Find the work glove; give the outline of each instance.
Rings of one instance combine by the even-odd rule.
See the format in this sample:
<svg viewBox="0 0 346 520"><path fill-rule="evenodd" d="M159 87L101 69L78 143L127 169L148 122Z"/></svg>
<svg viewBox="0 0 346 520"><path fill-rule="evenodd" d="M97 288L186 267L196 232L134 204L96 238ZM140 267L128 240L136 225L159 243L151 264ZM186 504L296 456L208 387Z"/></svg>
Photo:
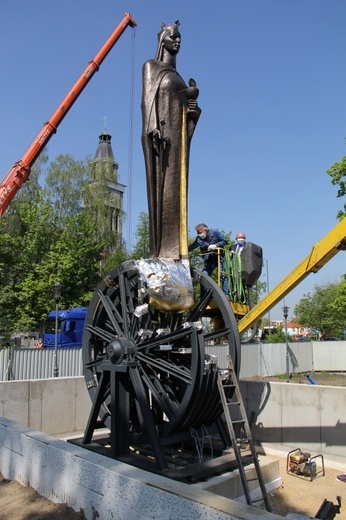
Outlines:
<svg viewBox="0 0 346 520"><path fill-rule="evenodd" d="M217 247L215 244L211 244L210 246L209 244L208 250L213 251L215 251Z"/></svg>

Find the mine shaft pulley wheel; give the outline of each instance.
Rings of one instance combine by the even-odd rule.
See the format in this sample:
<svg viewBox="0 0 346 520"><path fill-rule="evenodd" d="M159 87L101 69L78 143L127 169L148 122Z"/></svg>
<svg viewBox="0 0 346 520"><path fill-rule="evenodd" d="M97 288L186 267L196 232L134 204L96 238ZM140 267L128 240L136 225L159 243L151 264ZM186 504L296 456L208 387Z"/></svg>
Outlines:
<svg viewBox="0 0 346 520"><path fill-rule="evenodd" d="M170 436L178 436L192 428L199 428L214 424L223 413L217 386L218 367L215 357L206 355L205 342L223 338L227 346L214 347L214 351L226 348L238 373L240 361L240 341L235 318L227 300L218 286L210 277L200 271L192 270L193 283L204 287L204 295L191 309L181 314L160 312L148 305L146 313L137 312L149 299L140 292L139 272L135 261L128 261L113 269L106 279L100 283L88 308L83 338L83 356L85 379L93 404L93 408L83 442L90 443L97 417L110 429L114 429L112 452L114 457L126 454L130 445L154 444L155 455L161 467L165 466L164 457L160 455L162 441ZM222 328L217 330L205 330L201 325L205 316L213 318L223 322ZM208 305L213 299L217 304L211 315Z"/></svg>

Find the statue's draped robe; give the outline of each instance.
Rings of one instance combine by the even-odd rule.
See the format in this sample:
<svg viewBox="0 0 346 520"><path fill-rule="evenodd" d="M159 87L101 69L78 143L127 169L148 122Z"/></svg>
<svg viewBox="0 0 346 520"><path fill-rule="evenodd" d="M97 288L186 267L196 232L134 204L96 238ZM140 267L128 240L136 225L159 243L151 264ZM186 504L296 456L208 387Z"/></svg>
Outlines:
<svg viewBox="0 0 346 520"><path fill-rule="evenodd" d="M181 224L180 209L181 198L180 189L182 160L187 173L188 167L190 142L198 117L195 112L190 114L187 108L187 85L172 66L158 60L148 60L143 67L143 83L142 114L143 118L142 141L146 170L149 213L150 245L150 257L181 259L180 242ZM152 134L154 130L159 130L165 140L166 145L161 147L159 156L154 151ZM184 137L186 145L186 152L182 159L182 141ZM187 116L182 116L185 110ZM186 183L186 197L187 195L187 181Z"/></svg>

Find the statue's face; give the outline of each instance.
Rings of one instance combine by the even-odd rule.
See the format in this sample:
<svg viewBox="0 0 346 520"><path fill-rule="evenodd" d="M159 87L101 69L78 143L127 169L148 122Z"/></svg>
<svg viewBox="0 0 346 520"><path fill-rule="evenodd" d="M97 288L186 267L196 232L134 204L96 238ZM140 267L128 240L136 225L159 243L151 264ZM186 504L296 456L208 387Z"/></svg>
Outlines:
<svg viewBox="0 0 346 520"><path fill-rule="evenodd" d="M163 41L163 45L165 48L169 53L174 55L178 53L180 48L181 38L180 32L175 28L170 30L168 34L164 37Z"/></svg>

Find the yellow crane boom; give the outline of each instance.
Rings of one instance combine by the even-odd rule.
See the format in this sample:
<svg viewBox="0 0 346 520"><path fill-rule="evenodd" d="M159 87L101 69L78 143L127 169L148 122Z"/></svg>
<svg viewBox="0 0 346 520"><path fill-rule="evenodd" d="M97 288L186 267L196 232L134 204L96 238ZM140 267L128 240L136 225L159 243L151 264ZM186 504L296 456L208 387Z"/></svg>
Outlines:
<svg viewBox="0 0 346 520"><path fill-rule="evenodd" d="M340 251L346 250L346 218L344 218L318 242L312 246L310 254L299 264L265 297L244 316L238 323L238 329L241 336L249 329L262 317L303 280L311 273L316 273L332 258Z"/></svg>

